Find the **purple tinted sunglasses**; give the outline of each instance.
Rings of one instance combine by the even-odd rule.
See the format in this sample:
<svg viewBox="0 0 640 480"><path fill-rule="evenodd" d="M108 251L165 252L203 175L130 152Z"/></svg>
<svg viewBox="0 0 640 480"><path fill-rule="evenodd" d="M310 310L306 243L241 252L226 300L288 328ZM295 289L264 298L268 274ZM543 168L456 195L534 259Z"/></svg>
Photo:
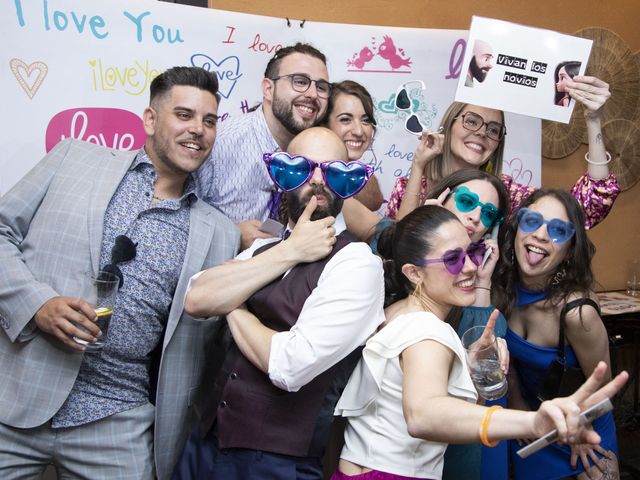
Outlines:
<svg viewBox="0 0 640 480"><path fill-rule="evenodd" d="M466 251L461 248L446 251L441 258L433 259L424 259L416 263L416 265L423 266L429 264L442 262L449 273L455 275L459 274L463 268L465 263L465 258L468 256L473 263L477 266L481 265L487 246L482 242L471 243Z"/></svg>
<svg viewBox="0 0 640 480"><path fill-rule="evenodd" d="M357 161L346 163L340 160L327 161L319 163L300 155L291 155L285 152L264 153L263 159L267 167L270 177L279 188L286 192L297 189L311 178L315 169L320 168L326 185L330 190L343 199L348 198L358 193L366 184L368 180L373 174L373 167Z"/></svg>

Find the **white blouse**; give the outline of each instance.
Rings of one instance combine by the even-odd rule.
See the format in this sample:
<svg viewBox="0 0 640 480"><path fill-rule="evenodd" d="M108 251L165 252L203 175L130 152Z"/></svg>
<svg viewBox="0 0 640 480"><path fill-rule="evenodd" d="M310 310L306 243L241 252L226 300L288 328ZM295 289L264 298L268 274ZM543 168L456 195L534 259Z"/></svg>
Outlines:
<svg viewBox="0 0 640 480"><path fill-rule="evenodd" d="M402 391L403 373L400 367L399 356L407 347L424 340L434 340L451 349L455 355L454 363L449 377L448 388L449 395L475 403L477 399L477 394L467 369L464 349L458 336L453 328L431 313L423 312L415 312L399 316L368 340L363 352L363 356L353 373L336 407L335 414L347 417L348 423L345 432L345 445L340 457L356 464L380 471L411 477L440 479L442 475L443 457L447 444L415 438L409 435L402 407Z"/></svg>

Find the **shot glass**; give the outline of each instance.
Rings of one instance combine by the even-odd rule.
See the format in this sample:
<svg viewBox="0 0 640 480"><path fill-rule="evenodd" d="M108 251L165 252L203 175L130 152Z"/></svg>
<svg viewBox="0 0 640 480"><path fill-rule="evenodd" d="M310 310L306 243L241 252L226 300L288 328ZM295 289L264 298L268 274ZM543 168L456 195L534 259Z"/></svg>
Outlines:
<svg viewBox="0 0 640 480"><path fill-rule="evenodd" d="M102 333L97 339L95 343L88 342L77 337L73 337L74 341L86 347L84 352L96 352L102 349L105 344L116 298L119 282L119 278L110 272L100 271L95 275L88 278L88 283L84 298L91 303L95 305L96 319L96 324L100 329ZM79 328L84 329L79 325L75 325Z"/></svg>
<svg viewBox="0 0 640 480"><path fill-rule="evenodd" d="M478 393L481 397L487 400L494 400L500 398L507 392L508 386L506 376L500 367L497 341L493 333L485 333L485 326L475 326L466 331L462 337L462 344L465 349L467 358L467 363L471 378Z"/></svg>

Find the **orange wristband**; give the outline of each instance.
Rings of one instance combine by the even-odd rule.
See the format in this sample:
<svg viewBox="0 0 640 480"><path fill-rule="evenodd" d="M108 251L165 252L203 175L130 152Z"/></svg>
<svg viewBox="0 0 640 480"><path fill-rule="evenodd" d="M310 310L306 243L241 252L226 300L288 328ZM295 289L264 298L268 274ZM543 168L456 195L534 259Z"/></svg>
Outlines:
<svg viewBox="0 0 640 480"><path fill-rule="evenodd" d="M491 417L495 410L501 409L504 407L497 405L495 405L488 408L483 417L481 421L480 428L480 433L479 437L482 444L488 447L492 447L496 446L499 442L499 440L493 442L489 441L487 434L488 427Z"/></svg>

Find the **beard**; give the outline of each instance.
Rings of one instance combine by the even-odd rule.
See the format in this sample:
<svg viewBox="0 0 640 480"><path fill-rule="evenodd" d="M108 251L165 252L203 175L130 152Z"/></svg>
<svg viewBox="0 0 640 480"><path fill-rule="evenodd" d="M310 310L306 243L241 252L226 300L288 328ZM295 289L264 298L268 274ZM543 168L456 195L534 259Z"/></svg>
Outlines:
<svg viewBox="0 0 640 480"><path fill-rule="evenodd" d="M317 116L315 119L306 120L298 119L294 116L294 110L293 102L289 103L285 100L281 99L277 94L277 88L274 92L274 96L272 102L272 112L275 117L289 133L296 135L306 129L320 124L324 117ZM303 102L299 102L310 106L316 109L318 113L320 110L320 106L318 100L308 100Z"/></svg>
<svg viewBox="0 0 640 480"><path fill-rule="evenodd" d="M485 67L486 68L480 68L477 63L475 55L473 56L470 62L469 67L474 78L481 83L485 80L488 73L490 69Z"/></svg>
<svg viewBox="0 0 640 480"><path fill-rule="evenodd" d="M341 211L343 203L343 199L335 195L323 186L319 185L310 185L311 188L302 196L300 195L301 189L286 193L285 196L288 218L296 224L307 205L313 195L323 195L327 200L327 205L318 205L310 217L312 221L318 220L330 216L337 216Z"/></svg>

